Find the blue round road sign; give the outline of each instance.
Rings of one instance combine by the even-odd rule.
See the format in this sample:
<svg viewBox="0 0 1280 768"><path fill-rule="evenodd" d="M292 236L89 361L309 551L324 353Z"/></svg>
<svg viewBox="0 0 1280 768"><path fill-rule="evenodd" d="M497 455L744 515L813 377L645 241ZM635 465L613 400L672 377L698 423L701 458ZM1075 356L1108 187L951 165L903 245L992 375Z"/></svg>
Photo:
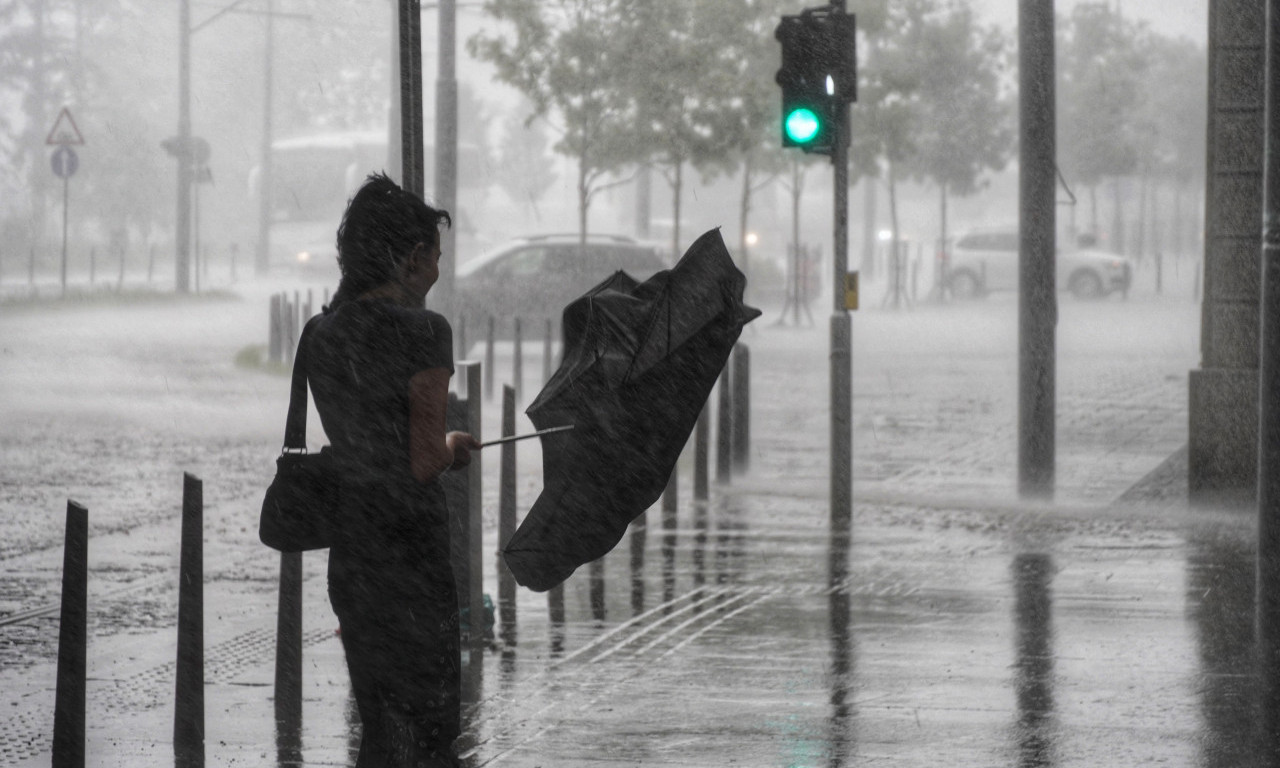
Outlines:
<svg viewBox="0 0 1280 768"><path fill-rule="evenodd" d="M66 179L74 175L78 167L78 156L72 148L66 145L61 145L56 149L52 155L51 160L52 167L54 174L60 178Z"/></svg>

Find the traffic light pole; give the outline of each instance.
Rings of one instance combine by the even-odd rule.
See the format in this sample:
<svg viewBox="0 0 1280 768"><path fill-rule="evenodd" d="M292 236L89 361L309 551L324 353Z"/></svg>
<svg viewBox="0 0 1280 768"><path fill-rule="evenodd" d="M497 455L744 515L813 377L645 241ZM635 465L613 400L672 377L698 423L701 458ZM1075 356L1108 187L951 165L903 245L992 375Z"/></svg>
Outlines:
<svg viewBox="0 0 1280 768"><path fill-rule="evenodd" d="M852 385L851 318L846 306L845 279L848 269L848 221L849 105L843 102L839 108L839 134L832 151L834 196L833 227L834 231L832 284L833 310L830 326L831 430L831 488L831 530L834 540L843 540L851 531L852 507ZM836 13L845 14L844 0L836 0L833 4Z"/></svg>

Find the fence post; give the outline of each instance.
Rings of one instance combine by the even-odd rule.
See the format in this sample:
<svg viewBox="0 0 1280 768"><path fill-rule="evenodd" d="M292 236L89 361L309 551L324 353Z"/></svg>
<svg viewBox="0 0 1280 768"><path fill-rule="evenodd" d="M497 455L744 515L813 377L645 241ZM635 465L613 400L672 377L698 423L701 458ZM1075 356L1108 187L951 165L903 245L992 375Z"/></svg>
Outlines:
<svg viewBox="0 0 1280 768"><path fill-rule="evenodd" d="M675 556L677 540L678 486L678 464L673 470L661 498L663 538L662 542L663 560L663 603L670 603L675 594Z"/></svg>
<svg viewBox="0 0 1280 768"><path fill-rule="evenodd" d="M278 308L279 298L278 294L273 294L270 298L268 316L268 343L267 360L273 363L278 361L280 353L278 335L278 322L279 312Z"/></svg>
<svg viewBox="0 0 1280 768"><path fill-rule="evenodd" d="M64 552L52 753L52 768L84 768L85 757L87 646L87 565L88 531L87 509L74 501L67 500Z"/></svg>
<svg viewBox="0 0 1280 768"><path fill-rule="evenodd" d="M717 463L716 480L720 483L726 483L730 482L732 462L731 448L732 442L732 424L733 418L731 396L731 371L730 366L727 362L720 375L717 386L718 390L717 447L716 459Z"/></svg>
<svg viewBox="0 0 1280 768"><path fill-rule="evenodd" d="M516 530L516 445L514 441L502 444L500 458L499 517L499 553ZM512 646L515 642L516 618L516 584L513 575L503 559L498 557L499 598L498 602L503 642ZM504 386L503 392L501 436L506 437L515 435L515 391L511 386Z"/></svg>
<svg viewBox="0 0 1280 768"><path fill-rule="evenodd" d="M205 761L204 732L203 581L202 522L202 481L189 473L184 474L179 581L178 630L174 735L175 768L203 768Z"/></svg>
<svg viewBox="0 0 1280 768"><path fill-rule="evenodd" d="M733 396L733 428L732 432L733 468L735 472L741 473L749 469L750 459L750 359L749 348L743 344L736 344L732 356L733 368L732 380Z"/></svg>
<svg viewBox="0 0 1280 768"><path fill-rule="evenodd" d="M513 371L512 375L517 402L523 402L523 367L522 344L522 329L521 318L517 316L514 320L513 351Z"/></svg>
<svg viewBox="0 0 1280 768"><path fill-rule="evenodd" d="M467 557L469 562L468 575L469 586L468 595L470 634L471 645L476 648L482 644L484 637L483 625L485 617L483 598L483 528L482 524L483 490L482 456L480 450L471 453L471 461L467 469L468 495L468 524L469 536ZM476 396L482 388L482 372L480 363L469 362L462 365L467 384L467 403L468 431L479 439L481 434L482 422L482 397Z"/></svg>
<svg viewBox="0 0 1280 768"><path fill-rule="evenodd" d="M548 317L545 322L545 339L543 353L543 371L542 382L544 385L548 382L552 375L552 357L553 335L553 321Z"/></svg>
<svg viewBox="0 0 1280 768"><path fill-rule="evenodd" d="M710 406L708 402L700 412L695 428L695 457L694 480L694 496L695 504L705 504L709 497L709 436Z"/></svg>
<svg viewBox="0 0 1280 768"><path fill-rule="evenodd" d="M276 722L277 743L283 748L299 741L302 721L302 618L303 560L301 552L281 553L274 683L274 711Z"/></svg>
<svg viewBox="0 0 1280 768"><path fill-rule="evenodd" d="M487 319L487 328L484 364L484 396L487 401L493 399L495 369L494 360L495 330L495 319L493 315L489 315Z"/></svg>

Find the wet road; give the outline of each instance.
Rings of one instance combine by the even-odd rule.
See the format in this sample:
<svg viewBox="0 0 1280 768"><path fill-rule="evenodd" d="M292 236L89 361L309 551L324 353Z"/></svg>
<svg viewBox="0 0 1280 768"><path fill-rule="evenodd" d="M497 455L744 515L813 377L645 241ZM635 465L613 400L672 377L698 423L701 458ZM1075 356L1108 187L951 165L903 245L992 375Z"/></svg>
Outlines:
<svg viewBox="0 0 1280 768"><path fill-rule="evenodd" d="M604 603L595 602L587 569L569 582L564 623L551 623L544 596L520 591L516 631L474 658L465 750L471 766L681 765L691 766L981 765L1251 765L1257 755L1252 629L1253 535L1249 514L1188 509L1158 493L1114 503L1185 441L1186 371L1195 365L1194 310L1163 304L1063 306L1058 505L1024 506L1013 497L1009 304L855 317L855 519L852 540L832 543L826 524L825 333L764 326L743 338L754 351L753 472L713 491L707 509L693 507L686 460L676 520L651 510L640 547L625 542L604 561ZM41 338L43 323L0 316L5 347L30 359L0 376L8 395L3 449L27 469L8 478L1 510L9 541L27 542L0 561L4 582L49 595L58 553L43 543L57 527L63 492L54 473L34 471L58 460L78 479L74 492L104 515L91 546L96 578L167 575L176 568L175 494L162 475L198 461L209 490L208 751L210 765L274 765L270 693L275 560L253 544L258 473L268 475L285 394L279 380L233 369L226 357L259 335L258 320L223 306L180 321L170 312L147 313L144 329L120 320L120 332L139 333L151 364L120 365L110 344L92 382L50 391L30 371L52 362L70 317ZM116 606L91 643L90 765L171 765L172 584L162 583ZM301 754L308 765L350 765L354 724L335 625L324 601L323 556L308 556L305 726ZM47 763L40 740L51 709L51 659L29 651L0 669L0 766ZM220 318L231 325L193 358L162 329L166 321L195 332ZM537 489L537 452L521 448L520 503L528 505ZM136 446L107 451L122 426L156 442L154 463ZM20 516L46 505L52 518L33 527ZM497 549L494 521L487 520L486 553ZM135 402L122 393L142 383L146 394ZM195 436L181 426L208 415ZM75 350L92 359L92 337ZM124 472L135 492L112 482Z"/></svg>

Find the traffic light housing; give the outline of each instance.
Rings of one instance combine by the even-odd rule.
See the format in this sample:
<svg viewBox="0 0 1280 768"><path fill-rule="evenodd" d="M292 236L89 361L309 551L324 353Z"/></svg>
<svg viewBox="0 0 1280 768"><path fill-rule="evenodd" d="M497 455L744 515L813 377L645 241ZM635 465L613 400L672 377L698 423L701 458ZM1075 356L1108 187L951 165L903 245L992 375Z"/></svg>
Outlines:
<svg viewBox="0 0 1280 768"><path fill-rule="evenodd" d="M856 24L854 15L833 11L829 5L782 17L774 35L781 44L781 66L775 78L782 91L782 146L797 147L808 153L832 154L840 138L848 139L843 127L846 104L856 100Z"/></svg>

